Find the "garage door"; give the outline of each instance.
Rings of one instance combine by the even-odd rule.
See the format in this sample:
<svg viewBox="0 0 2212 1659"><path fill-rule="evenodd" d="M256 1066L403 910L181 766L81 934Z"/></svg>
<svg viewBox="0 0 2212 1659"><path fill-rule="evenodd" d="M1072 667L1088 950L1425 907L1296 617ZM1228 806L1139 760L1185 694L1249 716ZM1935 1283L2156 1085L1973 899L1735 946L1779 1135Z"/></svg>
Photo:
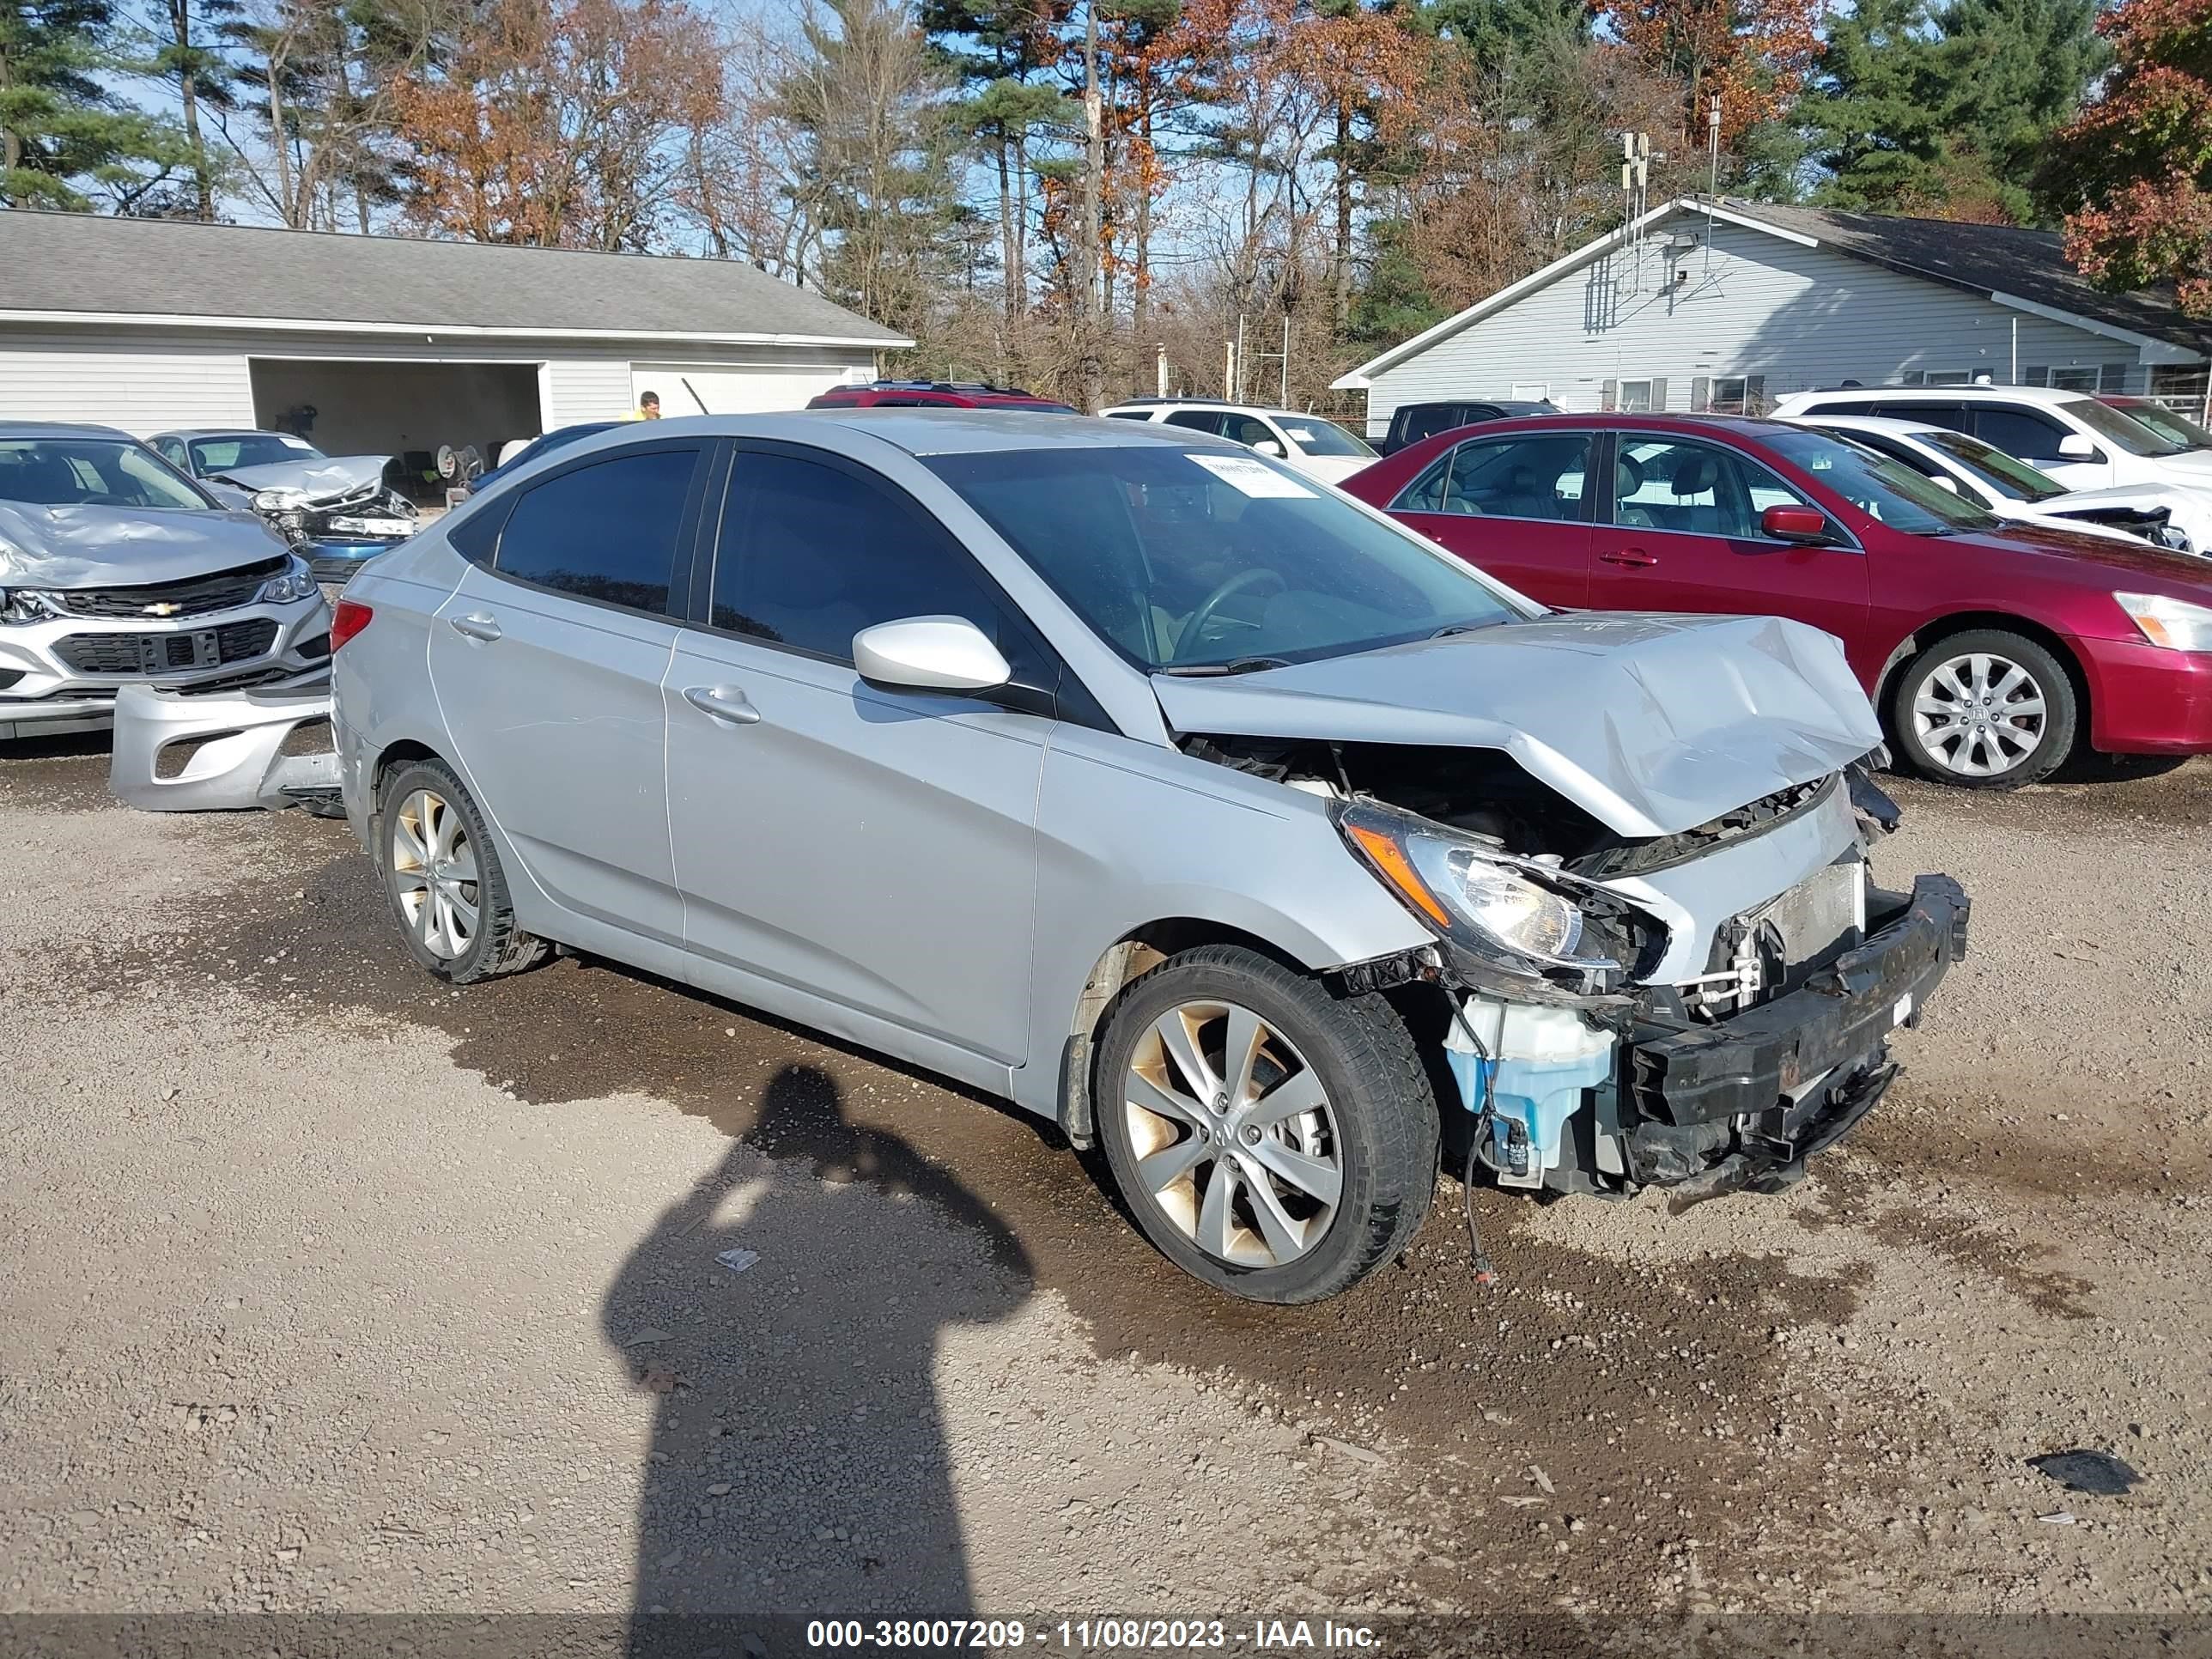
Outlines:
<svg viewBox="0 0 2212 1659"><path fill-rule="evenodd" d="M820 392L845 382L849 373L846 366L828 364L698 367L677 364L632 364L633 397L649 390L659 393L664 416L769 412L799 410Z"/></svg>

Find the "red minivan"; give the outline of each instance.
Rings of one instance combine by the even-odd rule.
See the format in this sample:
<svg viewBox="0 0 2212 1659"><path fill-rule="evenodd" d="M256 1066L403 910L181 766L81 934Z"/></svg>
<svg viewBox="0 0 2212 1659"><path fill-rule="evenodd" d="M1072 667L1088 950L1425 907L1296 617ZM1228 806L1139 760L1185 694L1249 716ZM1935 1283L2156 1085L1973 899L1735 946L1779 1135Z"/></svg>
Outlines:
<svg viewBox="0 0 2212 1659"><path fill-rule="evenodd" d="M1784 615L1838 635L1905 761L1926 775L1972 787L2012 787L2049 775L2081 744L2111 754L2212 753L2212 561L1996 520L1919 475L1859 447L1808 428L1744 418L1609 413L1498 421L1428 438L1358 473L1341 486L1540 602L1562 608Z"/></svg>

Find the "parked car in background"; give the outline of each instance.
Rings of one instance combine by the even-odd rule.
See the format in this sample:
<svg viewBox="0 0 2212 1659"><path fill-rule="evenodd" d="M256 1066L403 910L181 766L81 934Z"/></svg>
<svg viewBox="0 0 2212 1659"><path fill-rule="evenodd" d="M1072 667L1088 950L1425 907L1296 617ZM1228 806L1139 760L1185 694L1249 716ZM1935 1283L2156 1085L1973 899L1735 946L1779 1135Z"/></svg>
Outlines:
<svg viewBox="0 0 2212 1659"><path fill-rule="evenodd" d="M1799 392L1783 398L1772 412L1778 417L1852 414L1909 420L1967 433L1996 448L2036 466L2070 490L2142 483L2177 483L2212 487L2212 452L2191 452L2090 394L2048 388L1974 385L1934 387L1893 387Z"/></svg>
<svg viewBox="0 0 2212 1659"><path fill-rule="evenodd" d="M1377 453L1361 438L1334 422L1291 411L1206 400L1138 398L1101 411L1108 418L1152 422L1224 437L1262 454L1283 459L1299 471L1328 483L1338 483L1372 462Z"/></svg>
<svg viewBox="0 0 2212 1659"><path fill-rule="evenodd" d="M138 682L197 690L289 681L326 672L331 617L305 562L253 512L228 507L125 433L93 426L0 422L0 738L100 729L111 725L118 688Z"/></svg>
<svg viewBox="0 0 2212 1659"><path fill-rule="evenodd" d="M1839 636L1861 683L1885 715L1899 757L1923 775L1971 787L2008 787L2048 776L2078 750L2172 756L2212 752L2212 578L2196 558L2054 527L2005 523L1919 474L1848 441L1796 424L1733 417L1619 413L1522 420L1443 434L1378 463L1346 487L1546 604L1603 611L1769 613L1807 622Z"/></svg>
<svg viewBox="0 0 2212 1659"><path fill-rule="evenodd" d="M994 409L1071 414L1079 412L1070 405L1045 398L1021 388L996 386L987 383L880 380L869 383L834 387L813 398L805 407L809 409L854 409L886 407Z"/></svg>
<svg viewBox="0 0 2212 1659"><path fill-rule="evenodd" d="M1445 400L1399 404L1392 414L1387 434L1376 445L1382 454L1391 454L1410 444L1457 428L1498 419L1559 412L1551 400Z"/></svg>
<svg viewBox="0 0 2212 1659"><path fill-rule="evenodd" d="M530 967L560 942L755 1005L1012 1100L1103 1151L1133 1218L1167 1256L1212 1286L1263 1303L1310 1302L1345 1289L1401 1252L1430 1206L1442 1144L1508 1188L1567 1194L1671 1187L1683 1200L1788 1184L1888 1087L1888 1034L1917 1016L1965 942L1966 898L1947 877L1886 893L1869 882L1865 842L1895 814L1863 771L1881 733L1832 639L1785 621L1550 616L1357 501L1216 438L1147 423L878 411L711 418L600 435L480 495L362 574L337 606L334 722L343 803L420 965L456 985Z"/></svg>
<svg viewBox="0 0 2212 1659"><path fill-rule="evenodd" d="M2153 398L2108 395L2099 400L2144 425L2160 436L2192 452L2212 453L2212 429Z"/></svg>
<svg viewBox="0 0 2212 1659"><path fill-rule="evenodd" d="M329 456L295 434L258 430L212 429L165 432L149 441L167 461L196 478L245 490L252 505L310 565L319 580L343 583L361 563L415 532L418 510L408 497L386 483L391 455Z"/></svg>
<svg viewBox="0 0 2212 1659"><path fill-rule="evenodd" d="M2039 469L1957 430L1884 417L1814 414L1792 421L1854 441L1929 477L2003 520L2047 524L2180 551L2212 553L2212 490L2169 484L2125 485L2093 490L2069 490Z"/></svg>

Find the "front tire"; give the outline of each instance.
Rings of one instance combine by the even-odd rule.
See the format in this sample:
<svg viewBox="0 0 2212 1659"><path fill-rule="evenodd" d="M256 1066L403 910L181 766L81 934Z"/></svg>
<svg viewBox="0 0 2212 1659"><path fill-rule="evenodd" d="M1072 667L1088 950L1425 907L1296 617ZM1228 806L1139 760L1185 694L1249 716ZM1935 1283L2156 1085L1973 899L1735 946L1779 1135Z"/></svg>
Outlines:
<svg viewBox="0 0 2212 1659"><path fill-rule="evenodd" d="M1098 1048L1094 1095L1100 1139L1121 1193L1144 1233L1170 1260L1207 1285L1247 1300L1273 1304L1311 1303L1340 1293L1402 1251L1418 1231L1432 1201L1437 1164L1438 1109L1421 1059L1399 1014L1382 995L1335 996L1320 982L1242 946L1210 946L1178 955L1130 984L1108 1017Z"/></svg>
<svg viewBox="0 0 2212 1659"><path fill-rule="evenodd" d="M1899 678L1891 703L1892 726L1902 757L1919 775L1958 787L1987 790L2011 789L2044 780L2067 762L2075 745L2080 709L2074 684L2063 665L2045 647L2021 635L2001 630L1976 629L1940 639L1921 653Z"/></svg>
<svg viewBox="0 0 2212 1659"><path fill-rule="evenodd" d="M522 970L544 959L549 944L516 927L509 892L497 853L481 811L454 774L440 761L421 761L395 771L380 791L374 838L386 896L418 963L438 979L462 985Z"/></svg>

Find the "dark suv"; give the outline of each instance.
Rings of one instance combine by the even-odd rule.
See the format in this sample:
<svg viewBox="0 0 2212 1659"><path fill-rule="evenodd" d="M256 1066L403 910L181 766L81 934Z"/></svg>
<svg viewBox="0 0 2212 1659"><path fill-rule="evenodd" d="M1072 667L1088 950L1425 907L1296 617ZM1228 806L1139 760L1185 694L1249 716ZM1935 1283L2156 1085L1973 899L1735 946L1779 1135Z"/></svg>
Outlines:
<svg viewBox="0 0 2212 1659"><path fill-rule="evenodd" d="M1385 456L1426 438L1467 425L1521 416L1545 415L1559 412L1550 400L1475 400L1459 399L1405 404L1395 408L1386 435L1376 446Z"/></svg>
<svg viewBox="0 0 2212 1659"><path fill-rule="evenodd" d="M1024 389L973 383L878 380L866 384L835 387L812 398L808 409L848 409L874 407L939 407L999 409L1073 414L1079 412L1067 404L1041 398Z"/></svg>

